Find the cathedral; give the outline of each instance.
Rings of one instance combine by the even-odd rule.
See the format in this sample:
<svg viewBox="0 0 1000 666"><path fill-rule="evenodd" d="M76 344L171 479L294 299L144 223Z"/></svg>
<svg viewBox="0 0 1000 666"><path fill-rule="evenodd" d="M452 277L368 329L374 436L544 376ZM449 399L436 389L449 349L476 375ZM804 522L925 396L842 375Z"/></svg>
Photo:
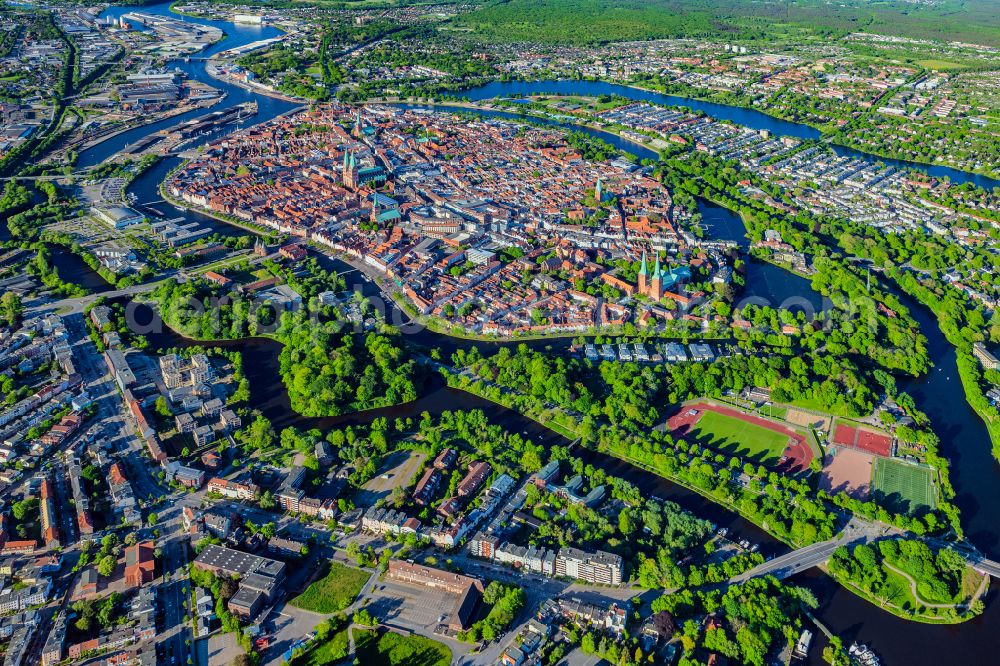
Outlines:
<svg viewBox="0 0 1000 666"><path fill-rule="evenodd" d="M674 269L662 269L658 255L654 267L651 272L648 267L647 257L644 250L638 277L638 292L655 301L661 300L667 292L667 289L691 277L690 269L684 266Z"/></svg>
<svg viewBox="0 0 1000 666"><path fill-rule="evenodd" d="M658 255L655 266L651 276L648 267L646 254L644 250L638 277L638 292L654 300L659 301L664 296L663 275Z"/></svg>

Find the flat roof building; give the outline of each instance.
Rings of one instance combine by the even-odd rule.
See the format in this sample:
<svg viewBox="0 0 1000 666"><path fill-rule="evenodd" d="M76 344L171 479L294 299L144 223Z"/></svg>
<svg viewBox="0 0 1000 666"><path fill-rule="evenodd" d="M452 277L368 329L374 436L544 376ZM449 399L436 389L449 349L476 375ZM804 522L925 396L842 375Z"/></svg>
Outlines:
<svg viewBox="0 0 1000 666"><path fill-rule="evenodd" d="M457 596L448 623L449 630L460 631L467 628L473 620L480 601L483 590L482 582L478 579L400 560L389 560L387 574L388 578L404 583L443 591Z"/></svg>
<svg viewBox="0 0 1000 666"><path fill-rule="evenodd" d="M242 578L252 573L261 573L279 580L284 578L285 566L282 562L210 543L197 557L194 562L197 567L215 573L220 573L230 576L236 575Z"/></svg>
<svg viewBox="0 0 1000 666"><path fill-rule="evenodd" d="M132 225L141 223L145 218L139 213L131 208L124 206L116 206L114 207L97 207L93 208L94 215L101 221L116 229L121 229Z"/></svg>

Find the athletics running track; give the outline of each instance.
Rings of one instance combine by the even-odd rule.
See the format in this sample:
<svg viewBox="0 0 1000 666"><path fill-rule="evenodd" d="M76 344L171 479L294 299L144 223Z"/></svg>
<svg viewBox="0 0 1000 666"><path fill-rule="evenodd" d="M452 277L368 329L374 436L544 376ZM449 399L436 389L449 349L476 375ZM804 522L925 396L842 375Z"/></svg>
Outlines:
<svg viewBox="0 0 1000 666"><path fill-rule="evenodd" d="M668 419L667 426L670 432L676 437L682 437L690 431L692 426L698 422L705 411L713 411L787 436L789 440L783 452L786 461L777 467L778 471L789 473L796 473L808 470L814 455L804 436L791 428L757 416L744 413L737 410L718 405L699 402L683 406L680 411ZM696 413L690 414L693 409Z"/></svg>

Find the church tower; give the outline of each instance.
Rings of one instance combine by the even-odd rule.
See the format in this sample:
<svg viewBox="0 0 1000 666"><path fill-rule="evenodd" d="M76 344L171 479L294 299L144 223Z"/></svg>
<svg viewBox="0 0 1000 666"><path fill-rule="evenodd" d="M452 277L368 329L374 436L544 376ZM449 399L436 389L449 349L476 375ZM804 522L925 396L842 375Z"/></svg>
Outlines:
<svg viewBox="0 0 1000 666"><path fill-rule="evenodd" d="M345 187L352 190L356 190L358 186L358 171L356 161L353 152L345 152L343 168L343 179Z"/></svg>
<svg viewBox="0 0 1000 666"><path fill-rule="evenodd" d="M642 261L638 275L638 290L640 294L645 294L648 286L648 270L646 254L644 250L642 257Z"/></svg>
<svg viewBox="0 0 1000 666"><path fill-rule="evenodd" d="M364 133L364 129L360 109L357 113L355 123L353 130L353 136L356 138L361 139Z"/></svg>
<svg viewBox="0 0 1000 666"><path fill-rule="evenodd" d="M603 197L603 193L602 182L600 176L599 176L596 183L595 192L595 199L598 204L602 203Z"/></svg>
<svg viewBox="0 0 1000 666"><path fill-rule="evenodd" d="M651 282L651 289L648 296L654 300L658 301L662 299L664 293L662 272L658 253Z"/></svg>

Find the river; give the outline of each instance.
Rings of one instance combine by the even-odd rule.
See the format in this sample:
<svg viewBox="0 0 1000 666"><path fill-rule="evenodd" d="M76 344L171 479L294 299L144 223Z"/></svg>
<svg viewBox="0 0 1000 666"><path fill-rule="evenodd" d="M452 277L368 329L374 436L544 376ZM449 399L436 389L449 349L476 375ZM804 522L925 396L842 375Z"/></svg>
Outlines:
<svg viewBox="0 0 1000 666"><path fill-rule="evenodd" d="M725 120L757 130L768 130L773 134L812 140L822 138L819 130L807 125L780 119L760 111L666 94L608 82L584 80L552 80L534 82L524 81L496 82L473 88L456 91L455 95L474 101L503 97L522 97L532 95L617 95L637 101L644 101L667 106L682 107L701 112L718 119ZM947 177L955 184L971 182L987 189L1000 187L1000 180L940 165L928 165L887 158L876 157L852 148L833 145L834 151L841 155L847 155L871 161L876 160L895 167L915 169L939 179Z"/></svg>
<svg viewBox="0 0 1000 666"><path fill-rule="evenodd" d="M930 416L952 464L952 477L966 530L975 544L993 558L1000 558L1000 469L991 456L989 438L982 422L965 402L957 372L954 351L926 310L904 298L928 339L934 371L901 386L913 395L919 408ZM1000 628L1000 608L993 590L988 596L986 613L976 620L955 626L931 626L905 622L868 604L814 571L795 578L816 591L821 603L818 618L847 641L858 640L871 644L887 663L993 663L992 645ZM425 410L436 414L446 409L483 408L492 419L542 442L557 443L565 440L517 414L470 395L444 387L440 379L431 378L420 399L409 404L353 415L316 419L302 417L291 410L284 387L278 379L279 344L268 339L207 344L243 350L249 362L244 364L250 384L252 403L279 427L326 428L366 422L377 416L416 416ZM762 113L597 82L561 81L538 83L497 83L464 93L477 100L499 95L554 94L619 94L635 99L685 106L752 127L804 138L814 138L819 134L814 129L773 118ZM772 553L784 549L759 530L694 493L614 459L586 451L589 460L636 483L644 492L677 501L687 508L762 544ZM753 287L776 303L798 296L810 303L820 303L806 281L765 263L750 268ZM177 63L190 77L226 90L225 106L254 99L261 107L253 122L262 122L294 107L290 103L257 95L207 76L202 62ZM228 39L206 50L208 54L275 35L275 29L205 21L225 30ZM727 211L703 202L700 207L707 227L718 235L743 242L740 220ZM129 188L143 204L159 199L156 186L178 161L166 160L138 178ZM81 154L81 165L97 163L125 145L159 128L153 125L121 135ZM914 166L934 176L949 176L955 183L970 180L990 187L998 183L949 168ZM413 341L447 350L474 344L425 331ZM197 344L168 332L153 337L154 346ZM566 342L531 342L535 348L551 347L558 354ZM167 3L140 8L145 12L169 13ZM819 644L811 652L810 663L821 664ZM118 16L129 8L112 8L102 15ZM164 204L156 204L174 214L192 215ZM504 343L477 343L489 352ZM375 294L378 288L366 282L365 293ZM175 117L163 126L181 121Z"/></svg>

